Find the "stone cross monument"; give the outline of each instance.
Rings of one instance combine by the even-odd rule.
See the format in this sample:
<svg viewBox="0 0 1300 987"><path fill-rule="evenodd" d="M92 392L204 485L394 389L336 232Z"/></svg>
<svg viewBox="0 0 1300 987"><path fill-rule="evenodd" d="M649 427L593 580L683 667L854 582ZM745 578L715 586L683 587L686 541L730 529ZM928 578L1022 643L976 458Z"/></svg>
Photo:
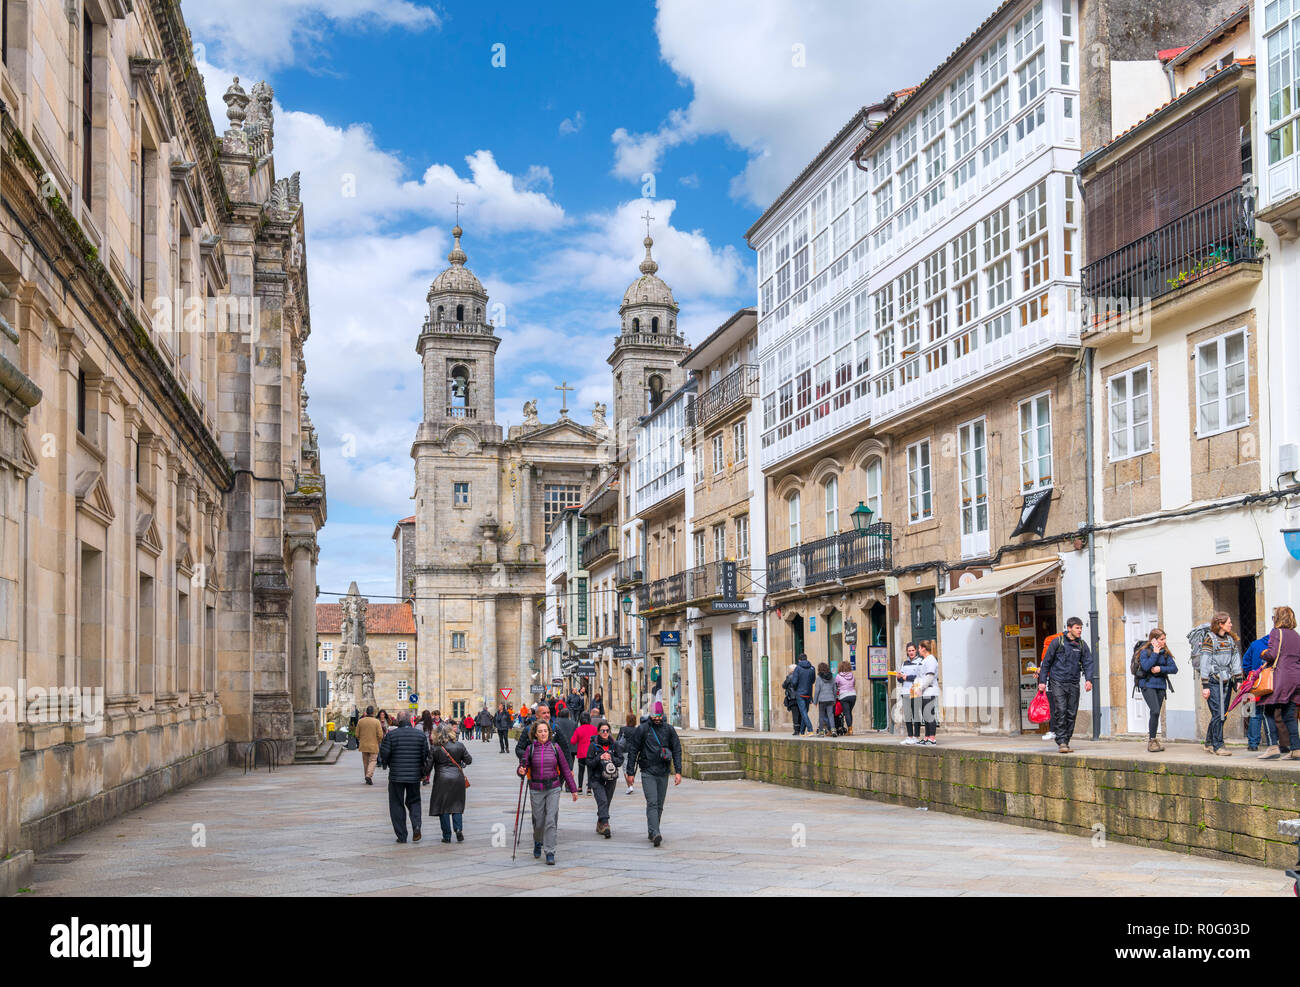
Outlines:
<svg viewBox="0 0 1300 987"><path fill-rule="evenodd" d="M341 652L335 677L334 703L339 715L346 719L355 707L364 712L367 705L375 705L374 684L374 672L366 642L366 614L368 600L360 596L357 584L353 581L346 596L341 600Z"/></svg>

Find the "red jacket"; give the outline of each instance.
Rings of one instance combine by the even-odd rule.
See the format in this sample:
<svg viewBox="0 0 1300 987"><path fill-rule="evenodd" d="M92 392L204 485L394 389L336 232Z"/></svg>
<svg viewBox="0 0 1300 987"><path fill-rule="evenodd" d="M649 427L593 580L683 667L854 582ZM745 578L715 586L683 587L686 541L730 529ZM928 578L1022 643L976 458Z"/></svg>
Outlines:
<svg viewBox="0 0 1300 987"><path fill-rule="evenodd" d="M590 724L580 724L575 731L571 741L571 746L575 748L579 758L585 759L587 755L590 741L597 734L597 728Z"/></svg>

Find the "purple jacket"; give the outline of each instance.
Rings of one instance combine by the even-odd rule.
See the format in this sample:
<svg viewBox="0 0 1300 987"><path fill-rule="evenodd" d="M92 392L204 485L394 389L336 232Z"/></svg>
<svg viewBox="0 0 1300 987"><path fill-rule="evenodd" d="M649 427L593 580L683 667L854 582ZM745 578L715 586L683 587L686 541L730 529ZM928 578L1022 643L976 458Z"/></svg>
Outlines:
<svg viewBox="0 0 1300 987"><path fill-rule="evenodd" d="M554 742L548 741L543 747L533 742L528 746L523 763L529 768L529 789L536 791L544 791L564 784L572 794L577 792L577 787L566 759L560 752Z"/></svg>
<svg viewBox="0 0 1300 987"><path fill-rule="evenodd" d="M1280 704L1288 702L1300 701L1300 635L1294 630L1274 627L1269 636L1268 652L1275 656L1274 669L1274 692L1260 701L1266 704ZM1295 750L1296 744L1293 739L1291 747Z"/></svg>

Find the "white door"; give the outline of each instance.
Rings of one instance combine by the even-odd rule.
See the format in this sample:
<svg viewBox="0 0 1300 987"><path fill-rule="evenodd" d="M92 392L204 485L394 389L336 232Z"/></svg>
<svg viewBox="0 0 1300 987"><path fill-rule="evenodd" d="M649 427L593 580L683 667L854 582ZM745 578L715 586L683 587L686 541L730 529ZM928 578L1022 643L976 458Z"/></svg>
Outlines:
<svg viewBox="0 0 1300 987"><path fill-rule="evenodd" d="M1140 692L1134 692L1134 681L1131 670L1131 658L1134 646L1140 641L1145 642L1151 631L1159 625L1156 609L1156 590L1152 588L1125 591L1124 598L1125 649L1124 654L1125 676L1128 711L1128 733L1146 734L1149 716L1148 707Z"/></svg>

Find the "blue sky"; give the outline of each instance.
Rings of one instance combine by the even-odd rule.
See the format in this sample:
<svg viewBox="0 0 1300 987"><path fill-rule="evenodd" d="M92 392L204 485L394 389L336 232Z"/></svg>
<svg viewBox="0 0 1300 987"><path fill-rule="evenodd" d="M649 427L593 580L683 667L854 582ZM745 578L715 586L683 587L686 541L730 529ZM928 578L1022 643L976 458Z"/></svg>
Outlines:
<svg viewBox="0 0 1300 987"><path fill-rule="evenodd" d="M577 386L569 414L581 421L611 390L606 363L623 290L637 273L646 208L654 215L655 256L682 309L679 324L693 343L754 297L753 260L743 232L859 106L925 78L994 8L982 0L662 0L652 3L431 3L420 0L184 0L217 131L227 124L221 96L235 74L246 89L263 78L276 90L276 174L301 170L313 328L306 352L310 412L320 437L330 503L318 575L322 591L344 590L352 580L373 597L394 593L392 527L412 510L410 443L421 415L419 365L414 349L430 280L446 266L455 197L462 199L463 248L498 310L497 420L505 426L522 421L522 402L536 397L544 422L558 416L560 380Z"/></svg>

